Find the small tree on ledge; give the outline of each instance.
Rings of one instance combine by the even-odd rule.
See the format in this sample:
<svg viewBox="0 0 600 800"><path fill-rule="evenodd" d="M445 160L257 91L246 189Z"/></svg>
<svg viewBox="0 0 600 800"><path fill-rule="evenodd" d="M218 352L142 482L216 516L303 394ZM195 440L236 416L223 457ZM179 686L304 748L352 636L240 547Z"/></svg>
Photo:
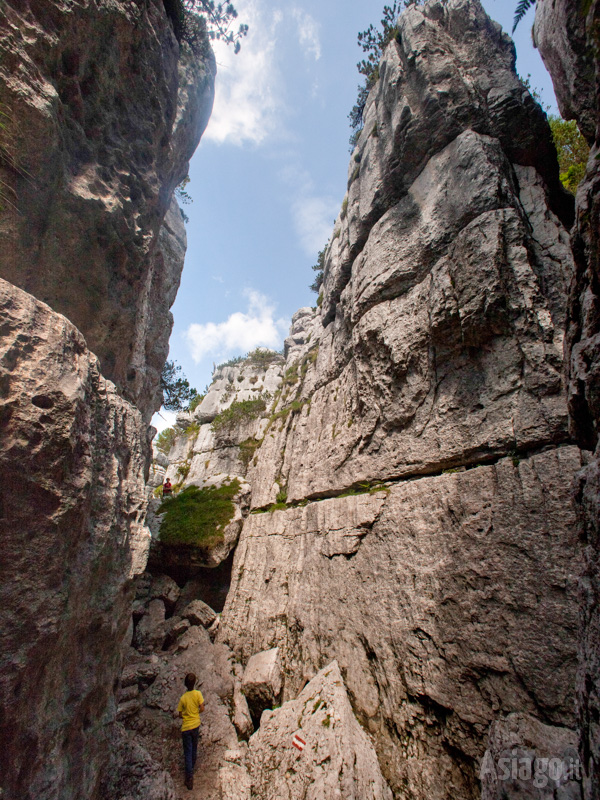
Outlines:
<svg viewBox="0 0 600 800"><path fill-rule="evenodd" d="M163 406L166 410L173 411L179 411L187 408L189 404L197 395L197 389L191 388L187 379L181 374L181 366L177 365L172 361L166 361L161 374L160 385L163 392Z"/></svg>

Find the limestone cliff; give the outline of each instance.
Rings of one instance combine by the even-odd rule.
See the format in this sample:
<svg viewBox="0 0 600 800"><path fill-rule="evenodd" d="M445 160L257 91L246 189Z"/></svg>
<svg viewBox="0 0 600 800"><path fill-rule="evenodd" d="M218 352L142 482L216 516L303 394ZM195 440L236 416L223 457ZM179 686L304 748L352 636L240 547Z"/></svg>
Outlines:
<svg viewBox="0 0 600 800"><path fill-rule="evenodd" d="M254 722L280 698L288 709L304 686L332 661L337 662L355 714L375 745L381 771L395 798L517 798L528 787L480 778L480 766L510 750L569 761L576 738L577 583L581 566L570 486L582 465L582 454L569 438L563 358L567 290L574 271L567 226L573 220L573 203L560 186L547 121L515 73L513 45L475 0L432 1L402 13L398 38L387 47L365 109L364 128L350 162L347 192L326 253L323 290L316 307L296 313L273 395L250 417L233 404L238 384L258 391L259 371L248 362L223 369L193 418L180 420L182 435L157 473L199 484L239 476L250 498L238 507L244 522L234 556L229 592L215 636L250 671L276 653L263 675L264 692L245 688ZM240 797L272 797L261 783L264 743L273 737L260 724L245 754L232 760ZM581 797L577 774L563 784L568 796ZM293 798L305 796L290 776L285 788ZM221 416L228 403L237 413Z"/></svg>
<svg viewBox="0 0 600 800"><path fill-rule="evenodd" d="M132 576L144 570L150 537L145 524L149 418L160 402L159 377L167 352L173 302L183 262L185 234L172 191L183 177L211 110L215 66L206 35L195 53L178 41L161 0L8 1L0 7L0 108L3 119L0 167L0 318L2 326L0 416L1 457L0 706L2 753L0 792L3 798L85 800L115 796L99 788L114 736L114 689L120 673L122 644L130 622ZM158 786L167 786L159 770L145 770Z"/></svg>
<svg viewBox="0 0 600 800"><path fill-rule="evenodd" d="M600 292L599 281L600 181L598 171L600 143L598 82L600 78L600 63L598 59L598 27L600 16L600 4L540 0L536 13L535 36L543 59L552 77L561 113L567 118L575 119L591 147L586 174L577 192L576 222L571 233L575 270L570 289L566 346L567 384L571 431L581 447L594 451L594 458L579 475L577 498L585 566L580 588L582 635L580 639L578 685L579 724L581 735L580 750L585 772L585 798L600 798L600 460L598 437L600 425L600 400L598 391L600 372Z"/></svg>

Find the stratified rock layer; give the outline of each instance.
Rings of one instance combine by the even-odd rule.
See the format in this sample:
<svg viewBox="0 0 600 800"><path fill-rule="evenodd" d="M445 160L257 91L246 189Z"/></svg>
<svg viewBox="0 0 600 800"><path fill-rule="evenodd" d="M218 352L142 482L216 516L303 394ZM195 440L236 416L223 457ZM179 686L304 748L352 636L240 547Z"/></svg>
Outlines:
<svg viewBox="0 0 600 800"><path fill-rule="evenodd" d="M2 487L0 585L0 739L3 744L0 782L5 798L95 798L99 767L107 756L106 725L114 716L112 692L120 664L120 644L127 629L131 599L126 579L144 568L150 536L143 524L145 509L144 477L146 427L139 412L131 407L101 375L96 357L90 353L81 334L69 321L16 287L0 280L1 378L0 482Z"/></svg>
<svg viewBox="0 0 600 800"><path fill-rule="evenodd" d="M8 122L9 156L0 166L7 199L0 223L2 250L0 275L67 316L82 332L90 349L98 356L103 374L114 382L123 394L150 414L159 407L158 381L167 351L171 325L165 316L179 282L185 238L178 209L163 222L175 187L186 176L188 164L211 112L215 64L207 42L200 53L178 44L162 0L142 2L76 0L44 2L6 2L0 11L3 50L0 71L0 105Z"/></svg>
<svg viewBox="0 0 600 800"><path fill-rule="evenodd" d="M566 347L570 425L577 442L584 448L595 451L593 459L580 475L577 498L581 516L581 531L586 563L581 585L582 635L580 645L580 667L578 680L579 720L581 735L580 750L585 772L585 795L588 800L600 798L600 455L598 440L600 425L600 180L598 161L600 157L599 97L600 63L598 56L598 28L600 24L600 2L577 3L566 0L540 0L536 13L535 36L541 55L552 77L560 110L564 117L575 119L591 147L585 176L577 191L576 223L571 233L575 270L569 299Z"/></svg>
<svg viewBox="0 0 600 800"><path fill-rule="evenodd" d="M349 167L349 188L326 255L320 316L325 329L307 338L302 352L295 347L297 381L285 383L278 411L287 406L290 413L277 419L265 436L256 467L247 477L252 486L252 505L260 507L274 501L273 485L285 483L288 501L331 495L359 482L433 472L463 464L475 464L512 452L523 452L568 439L562 365L566 294L573 268L568 235L555 211L570 222L572 204L556 184L547 122L514 71L514 47L475 0L456 0L445 6L437 2L410 8L399 19L399 39L387 47L380 66L380 78L366 102L365 125Z"/></svg>

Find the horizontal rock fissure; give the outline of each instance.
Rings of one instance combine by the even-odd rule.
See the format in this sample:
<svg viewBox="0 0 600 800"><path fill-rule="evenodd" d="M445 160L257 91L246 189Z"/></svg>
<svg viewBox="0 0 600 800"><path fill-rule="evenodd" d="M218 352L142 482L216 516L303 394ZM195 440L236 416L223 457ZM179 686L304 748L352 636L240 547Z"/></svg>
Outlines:
<svg viewBox="0 0 600 800"><path fill-rule="evenodd" d="M503 459L512 457L516 467L520 461L542 453L574 445L569 437L565 435L565 440L549 446L545 444L535 448L517 448L507 452L497 453L460 463L452 462L442 467L438 466L433 470L423 470L372 481L358 482L339 490L314 494L302 499L288 503L277 503L254 508L250 510L249 514L258 514L304 507L311 503L327 500L367 494L374 494L380 491L387 491L394 485L406 482L458 473L482 467L493 466ZM360 486L367 483L373 484L366 488Z"/></svg>

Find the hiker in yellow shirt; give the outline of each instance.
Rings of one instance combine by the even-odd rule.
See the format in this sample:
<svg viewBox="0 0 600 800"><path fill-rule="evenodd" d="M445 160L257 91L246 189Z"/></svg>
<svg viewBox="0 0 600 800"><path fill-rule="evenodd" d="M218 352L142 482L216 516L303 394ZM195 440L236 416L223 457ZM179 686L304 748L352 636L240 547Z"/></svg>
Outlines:
<svg viewBox="0 0 600 800"><path fill-rule="evenodd" d="M193 789L193 772L196 761L200 724L200 715L204 710L204 700L200 691L194 689L197 679L194 673L188 673L185 677L184 682L187 690L181 697L178 704L177 711L183 720L181 729L184 755L185 771L185 784L188 789Z"/></svg>

